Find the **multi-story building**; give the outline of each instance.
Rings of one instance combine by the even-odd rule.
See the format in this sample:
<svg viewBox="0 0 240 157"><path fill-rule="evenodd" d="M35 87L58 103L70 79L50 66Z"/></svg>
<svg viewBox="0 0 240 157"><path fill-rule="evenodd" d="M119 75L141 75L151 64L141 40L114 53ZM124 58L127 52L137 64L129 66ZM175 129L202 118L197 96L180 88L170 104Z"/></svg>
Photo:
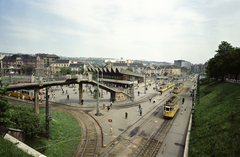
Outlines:
<svg viewBox="0 0 240 157"><path fill-rule="evenodd" d="M50 67L51 63L56 60L60 59L61 58L54 54L46 54L42 53L44 54L38 53L40 54L36 54L36 56L38 56L42 59L44 60L44 65L45 63L46 67Z"/></svg>
<svg viewBox="0 0 240 157"><path fill-rule="evenodd" d="M191 72L198 73L205 73L206 72L207 62L204 64L193 64L191 67Z"/></svg>
<svg viewBox="0 0 240 157"><path fill-rule="evenodd" d="M191 63L189 61L181 60L174 60L174 65L175 65L181 68L184 67L190 70L191 68Z"/></svg>
<svg viewBox="0 0 240 157"><path fill-rule="evenodd" d="M70 60L56 60L52 62L50 66L51 71L52 73L56 73L57 71L60 72L61 70L61 68L65 67L65 68L69 67L70 63Z"/></svg>
<svg viewBox="0 0 240 157"><path fill-rule="evenodd" d="M5 56L2 60L3 69L3 73L9 73L11 67L12 72L16 74L18 74L22 73L21 70L21 66L24 65L27 67L29 66L33 66L34 69L35 70L30 73L32 74L38 72L44 69L44 62L40 57L36 56L28 55L15 54L11 56Z"/></svg>
<svg viewBox="0 0 240 157"><path fill-rule="evenodd" d="M71 68L71 71L76 71L78 75L79 74L80 74L81 67L85 68L84 69L84 72L87 67L86 64L85 64L81 62L77 62L79 63L74 63L76 64L72 63L68 66Z"/></svg>

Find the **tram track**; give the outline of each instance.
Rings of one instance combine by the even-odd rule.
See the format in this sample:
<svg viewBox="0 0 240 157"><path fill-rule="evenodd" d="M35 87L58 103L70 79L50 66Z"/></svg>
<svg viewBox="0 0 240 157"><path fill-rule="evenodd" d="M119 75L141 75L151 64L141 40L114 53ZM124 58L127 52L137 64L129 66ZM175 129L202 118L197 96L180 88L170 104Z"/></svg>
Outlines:
<svg viewBox="0 0 240 157"><path fill-rule="evenodd" d="M106 151L103 152L105 153L100 154L101 157L110 156L121 156L121 154L132 142L144 128L157 114L162 113L160 109L159 108L161 103L165 102L169 97L167 96L162 100L151 110L147 113L141 118L134 123L126 130L116 138L106 147ZM136 126L137 124L137 127L133 127ZM145 118L147 119L144 119Z"/></svg>

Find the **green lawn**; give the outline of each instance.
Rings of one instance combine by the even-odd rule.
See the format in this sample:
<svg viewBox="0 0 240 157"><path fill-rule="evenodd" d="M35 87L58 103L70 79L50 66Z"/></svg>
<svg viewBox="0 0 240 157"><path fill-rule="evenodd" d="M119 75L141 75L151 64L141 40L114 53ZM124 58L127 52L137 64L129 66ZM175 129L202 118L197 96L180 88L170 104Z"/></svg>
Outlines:
<svg viewBox="0 0 240 157"><path fill-rule="evenodd" d="M240 156L240 85L236 84L229 83L223 82L212 82L207 84L200 86L200 103L195 105L195 129L191 131L190 139L189 152L189 156L193 157L200 156L214 156L218 157L222 156L226 156L231 157Z"/></svg>
<svg viewBox="0 0 240 157"><path fill-rule="evenodd" d="M26 144L30 146L45 155L49 157L62 157L73 156L76 150L81 138L81 130L79 126L78 121L70 114L66 112L54 112L53 110L52 116L54 116L54 118L50 123L50 140L46 140L45 138L34 138L36 139L26 141ZM45 120L45 111L40 111L40 113Z"/></svg>

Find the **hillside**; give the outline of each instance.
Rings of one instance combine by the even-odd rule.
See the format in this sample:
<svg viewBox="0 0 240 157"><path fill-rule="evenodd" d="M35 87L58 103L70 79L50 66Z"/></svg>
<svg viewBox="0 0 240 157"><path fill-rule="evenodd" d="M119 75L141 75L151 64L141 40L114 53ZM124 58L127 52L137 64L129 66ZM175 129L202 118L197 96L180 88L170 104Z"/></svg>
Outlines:
<svg viewBox="0 0 240 157"><path fill-rule="evenodd" d="M200 102L195 107L195 129L192 129L190 137L189 156L193 157L200 156L214 156L218 157L223 156L240 156L240 84L235 84L223 82L215 82L209 82L205 84L200 86Z"/></svg>

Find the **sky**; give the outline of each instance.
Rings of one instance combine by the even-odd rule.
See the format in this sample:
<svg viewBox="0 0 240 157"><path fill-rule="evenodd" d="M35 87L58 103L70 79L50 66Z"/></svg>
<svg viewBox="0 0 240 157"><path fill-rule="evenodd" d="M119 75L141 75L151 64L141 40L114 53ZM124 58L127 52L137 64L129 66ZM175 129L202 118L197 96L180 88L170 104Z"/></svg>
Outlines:
<svg viewBox="0 0 240 157"><path fill-rule="evenodd" d="M221 41L226 41L234 47L240 47L240 0L0 0L0 52L13 53L23 53L27 54L44 53L55 54L59 56L78 57L99 57L108 58L141 60L152 61L164 61L172 63L176 60L182 59L190 62L194 64L204 63L214 56Z"/></svg>

